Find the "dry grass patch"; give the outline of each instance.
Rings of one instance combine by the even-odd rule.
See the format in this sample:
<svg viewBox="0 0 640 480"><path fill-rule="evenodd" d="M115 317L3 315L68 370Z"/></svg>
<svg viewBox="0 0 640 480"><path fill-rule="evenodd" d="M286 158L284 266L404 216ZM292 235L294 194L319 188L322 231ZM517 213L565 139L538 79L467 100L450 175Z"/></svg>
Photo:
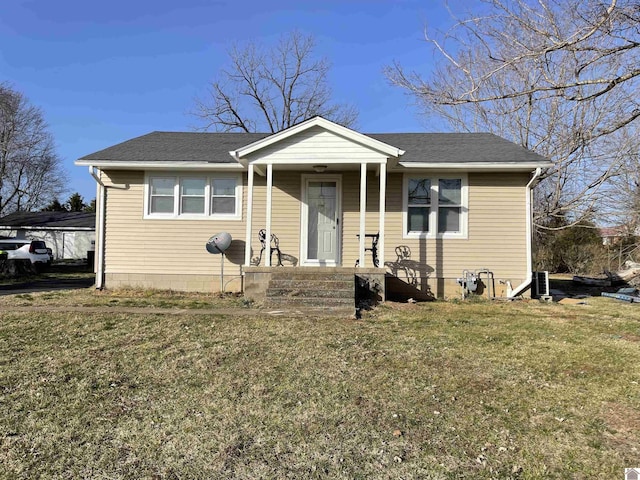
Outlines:
<svg viewBox="0 0 640 480"><path fill-rule="evenodd" d="M209 294L148 289L135 289L131 288L100 290L91 287L84 289L64 290L0 296L0 307L9 309L13 306L64 306L71 307L75 306L92 307L120 307L202 309L214 308L245 307L252 306L237 294Z"/></svg>
<svg viewBox="0 0 640 480"><path fill-rule="evenodd" d="M382 306L362 320L181 315L53 314L0 313L0 404L6 414L0 418L0 462L11 477L120 478L568 478L620 478L626 466L640 465L638 414L640 407L640 350L627 336L640 334L640 311L634 306L593 299L588 307L533 304L426 304L401 311Z"/></svg>

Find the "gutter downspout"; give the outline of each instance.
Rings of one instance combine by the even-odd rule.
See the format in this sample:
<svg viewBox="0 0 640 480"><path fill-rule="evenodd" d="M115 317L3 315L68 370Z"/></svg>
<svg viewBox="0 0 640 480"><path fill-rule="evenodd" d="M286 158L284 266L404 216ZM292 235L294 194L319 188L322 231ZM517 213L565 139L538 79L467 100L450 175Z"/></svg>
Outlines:
<svg viewBox="0 0 640 480"><path fill-rule="evenodd" d="M104 267L105 231L106 191L108 191L96 172L96 168L92 166L89 166L89 172L96 181L98 186L98 195L99 203L97 223L99 226L99 235L97 248L98 252L96 260L97 260L96 277L96 289L104 289Z"/></svg>
<svg viewBox="0 0 640 480"><path fill-rule="evenodd" d="M509 292L507 292L507 298L512 299L519 295L530 286L532 279L532 225L533 221L532 208L532 189L534 184L541 174L541 169L539 166L533 174L531 179L526 186L526 208L528 219L526 226L527 244L526 243L527 257L527 275L525 281Z"/></svg>

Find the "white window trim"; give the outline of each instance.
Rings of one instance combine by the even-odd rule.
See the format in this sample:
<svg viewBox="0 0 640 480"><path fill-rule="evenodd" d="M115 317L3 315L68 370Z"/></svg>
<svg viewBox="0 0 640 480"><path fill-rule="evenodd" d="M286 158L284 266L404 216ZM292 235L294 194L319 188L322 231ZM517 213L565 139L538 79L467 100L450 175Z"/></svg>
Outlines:
<svg viewBox="0 0 640 480"><path fill-rule="evenodd" d="M151 182L150 178L145 178L145 212L149 211L151 207ZM167 174L165 175L153 175L153 178L171 179L174 183L173 199L174 203L174 211L175 207L176 193L175 184L177 179L177 175L171 175ZM157 213L153 215L164 216L172 214L166 213ZM163 195L158 196L161 197L167 197L169 196Z"/></svg>
<svg viewBox="0 0 640 480"><path fill-rule="evenodd" d="M185 172L173 174L154 172L145 172L144 183L144 208L143 219L156 220L224 220L238 221L242 220L242 174L221 172L211 173L203 173ZM232 178L236 179L235 199L235 214L210 214L212 200L211 183L213 178ZM185 214L181 213L181 202L180 191L182 179L187 178L195 178L197 177L206 179L205 192L205 211L201 214L189 213ZM173 213L150 213L150 179L155 177L170 178L174 178L174 206Z"/></svg>
<svg viewBox="0 0 640 480"><path fill-rule="evenodd" d="M423 238L462 239L468 239L468 175L465 173L457 174L415 173L405 173L403 177L403 186L402 190L403 200L402 216L403 222L403 239ZM439 193L439 179L461 179L461 198L462 204L461 209L460 224L461 230L458 232L452 232L438 233ZM421 179L426 178L431 179L431 198L429 218L429 232L408 232L408 188L409 180L415 178Z"/></svg>
<svg viewBox="0 0 640 480"><path fill-rule="evenodd" d="M178 186L178 193L180 197L178 200L178 215L181 217L188 216L190 215L199 217L206 216L207 210L206 211L207 201L206 197L207 191L207 187L211 180L210 178L197 175L193 175L189 176L186 175L182 176L178 176L177 182ZM182 192L183 181L186 179L202 179L203 177L205 180L205 186L204 190L203 195L183 195ZM204 211L201 213L182 213L182 208L183 210L182 199L186 197L187 198L203 198L204 202ZM174 211L175 209L175 201L174 203ZM150 213L150 215L156 215L151 213ZM175 190L175 184L174 186L174 192Z"/></svg>

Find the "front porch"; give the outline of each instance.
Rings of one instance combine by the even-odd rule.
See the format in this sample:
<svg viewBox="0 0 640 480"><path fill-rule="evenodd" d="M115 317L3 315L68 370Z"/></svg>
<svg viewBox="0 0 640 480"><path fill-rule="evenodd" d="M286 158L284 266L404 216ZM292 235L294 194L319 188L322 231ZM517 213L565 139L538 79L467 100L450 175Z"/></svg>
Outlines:
<svg viewBox="0 0 640 480"><path fill-rule="evenodd" d="M380 266L384 264L384 252L387 173L388 162L392 167L404 152L397 148L327 121L318 117L231 152L232 156L247 169L245 245L251 246L259 230L265 239L271 239L273 234L288 239L289 254L299 260L297 265L309 267L337 267L356 264L361 267L369 267L365 260L370 235L380 235L376 248ZM252 266L253 250L246 247L243 267ZM264 259L264 266L271 267L271 258L268 254Z"/></svg>

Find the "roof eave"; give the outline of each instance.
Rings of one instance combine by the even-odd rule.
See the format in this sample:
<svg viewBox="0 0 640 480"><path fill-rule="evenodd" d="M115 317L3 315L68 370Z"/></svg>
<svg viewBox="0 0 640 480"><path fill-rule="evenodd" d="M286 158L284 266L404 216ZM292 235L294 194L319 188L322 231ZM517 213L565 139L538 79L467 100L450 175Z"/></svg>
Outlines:
<svg viewBox="0 0 640 480"><path fill-rule="evenodd" d="M241 165L244 167L242 168L247 168L248 164L246 158L242 158L239 154L237 149L233 151L229 151L230 156Z"/></svg>
<svg viewBox="0 0 640 480"><path fill-rule="evenodd" d="M496 171L530 171L537 168L548 168L552 166L552 162L461 162L405 162L399 161L399 165L408 169L435 169L442 170L446 169L451 170L473 170Z"/></svg>
<svg viewBox="0 0 640 480"><path fill-rule="evenodd" d="M185 161L181 162L171 161L138 161L134 162L130 161L98 160L92 160L80 159L75 162L75 166L88 166L100 168L114 168L128 170L136 170L145 169L149 170L158 169L169 169L206 170L244 170L246 167L239 163L221 163L198 161Z"/></svg>

